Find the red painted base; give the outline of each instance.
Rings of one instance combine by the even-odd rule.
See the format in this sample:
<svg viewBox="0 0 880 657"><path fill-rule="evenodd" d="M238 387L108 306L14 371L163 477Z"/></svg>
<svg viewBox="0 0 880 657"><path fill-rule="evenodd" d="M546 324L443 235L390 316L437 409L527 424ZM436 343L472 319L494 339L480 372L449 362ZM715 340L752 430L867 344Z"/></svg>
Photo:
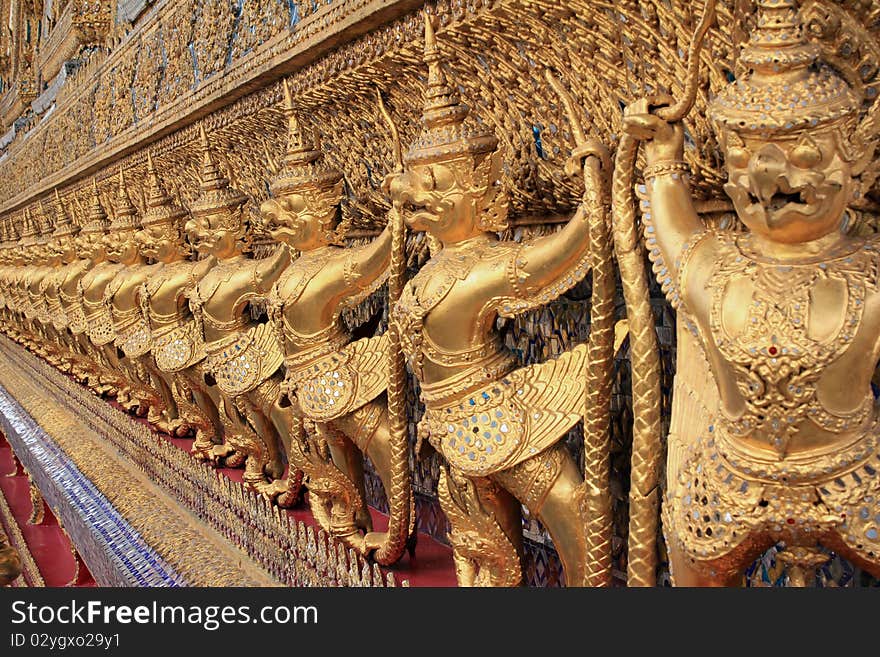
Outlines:
<svg viewBox="0 0 880 657"><path fill-rule="evenodd" d="M79 572L77 573L77 559L73 554L70 541L59 525L55 516L50 508L46 506L43 521L37 525L27 523L33 511L30 495L30 488L28 478L12 451L11 447L4 436L0 433L0 491L10 508L27 546L46 585L50 587L81 586L97 586L84 563L79 559ZM30 586L37 586L37 582L31 581L31 577L25 572L25 581ZM7 534L12 534L9 527L5 527Z"/></svg>
<svg viewBox="0 0 880 657"><path fill-rule="evenodd" d="M410 586L431 587L452 587L457 586L453 563L451 548L439 542L431 536L420 531L414 557L406 553L398 563L385 569L394 572L398 581L409 580ZM309 510L307 503L300 503L298 508L286 510L288 514L309 526L318 527L317 523ZM156 435L188 453L194 441L190 438L176 438L155 430L144 418L135 418L154 429ZM389 516L371 508L374 530L381 531L387 529ZM242 483L243 468L220 468L217 470L234 482ZM111 401L110 403L123 411L122 407Z"/></svg>

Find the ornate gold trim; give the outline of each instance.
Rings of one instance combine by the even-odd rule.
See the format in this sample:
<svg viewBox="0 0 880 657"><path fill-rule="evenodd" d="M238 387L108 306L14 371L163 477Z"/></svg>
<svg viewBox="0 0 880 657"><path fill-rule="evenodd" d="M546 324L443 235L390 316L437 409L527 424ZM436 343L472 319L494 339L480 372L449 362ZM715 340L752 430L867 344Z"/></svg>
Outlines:
<svg viewBox="0 0 880 657"><path fill-rule="evenodd" d="M12 546L18 551L22 565L22 577L25 577L31 587L45 587L46 584L31 552L4 495L0 492L0 514L4 528Z"/></svg>
<svg viewBox="0 0 880 657"><path fill-rule="evenodd" d="M214 586L221 585L356 586L408 586L408 581L397 582L393 573L384 571L320 531L298 520L168 442L158 438L148 427L119 411L4 337L0 339L0 352L5 356L0 366L0 379L23 407L31 413L90 480L116 505L118 511L141 533L150 545L194 585ZM184 523L173 503L160 508L155 492L136 490L127 498L114 493L132 489L132 477L145 484L154 483L163 496L169 495L206 525ZM122 455L107 459L94 459L95 450ZM254 559L247 571L237 564ZM217 553L203 549L209 544ZM208 537L216 532L219 536L213 540Z"/></svg>

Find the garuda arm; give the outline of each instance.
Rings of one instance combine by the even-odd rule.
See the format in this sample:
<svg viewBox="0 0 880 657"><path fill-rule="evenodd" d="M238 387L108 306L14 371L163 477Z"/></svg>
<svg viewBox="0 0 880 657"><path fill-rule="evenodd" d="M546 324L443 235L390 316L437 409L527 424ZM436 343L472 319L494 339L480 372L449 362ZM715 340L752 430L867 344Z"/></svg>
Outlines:
<svg viewBox="0 0 880 657"><path fill-rule="evenodd" d="M329 298L348 307L354 307L368 296L387 280L391 255L391 229L387 225L382 233L367 245L357 248L346 248L343 253L332 260L332 266L324 268L318 275Z"/></svg>
<svg viewBox="0 0 880 657"><path fill-rule="evenodd" d="M509 317L537 308L557 298L572 287L586 275L591 265L591 250L590 229L591 221L604 216L607 211L603 200L601 172L597 161L584 166L585 178L585 192L580 204L564 228L552 234L529 241L516 248L506 263L504 280L499 282L500 289L496 297L498 315ZM596 154L591 147L572 157L577 158Z"/></svg>

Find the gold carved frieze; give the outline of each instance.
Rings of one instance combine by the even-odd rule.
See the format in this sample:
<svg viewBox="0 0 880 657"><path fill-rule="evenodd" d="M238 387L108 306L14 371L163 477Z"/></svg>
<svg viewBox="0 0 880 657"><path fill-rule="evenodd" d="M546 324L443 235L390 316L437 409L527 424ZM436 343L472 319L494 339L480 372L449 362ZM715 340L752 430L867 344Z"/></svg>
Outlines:
<svg viewBox="0 0 880 657"><path fill-rule="evenodd" d="M124 35L109 54L95 51L59 94L55 111L26 136L19 134L7 150L10 175L26 176L29 191L60 184L87 170L118 158L121 151L192 121L195 110L208 105L221 106L251 90L246 84L279 68L293 68L293 57L300 63L313 59L329 48L400 14L400 8L417 4L411 0L383 1L356 0L326 4L291 26L273 6L252 16L253 26L241 21L234 23L253 42L240 61L227 61L219 67L219 50L229 51L228 39L235 36L228 31L225 46L210 22L212 7L225 6L224 22L235 6L206 1L207 13L193 0L157 2L139 23L136 30ZM145 117L132 110L134 92L131 86L142 39L159 32L166 65L155 70L160 80L150 80L146 86L158 88L157 109ZM42 132L51 140L73 139L76 148L63 148L57 157L50 160L40 157L37 143ZM27 163L33 157L41 158L41 176L30 175ZM0 196L22 200L31 193L21 194L21 185L17 190L10 188ZM201 76L198 61L209 62L208 68L218 74ZM213 39L199 43L198 35L211 34ZM202 45L212 52L199 52ZM143 74L137 80L147 82Z"/></svg>
<svg viewBox="0 0 880 657"><path fill-rule="evenodd" d="M615 133L617 104L641 90L634 87L632 67L641 66L649 77L654 53L662 56L675 46L657 37L686 20L681 7L658 7L653 18L636 12L623 24L615 11L522 2L508 0L464 5L440 3L434 8L450 53L448 66L463 86L479 120L495 127L512 162L504 171L516 214L542 215L567 210L578 192L575 184L561 174L561 156L570 150L571 130L542 75L545 69L565 71L576 101L581 102L600 136L608 138ZM65 130L53 130L40 147L41 173L24 166L27 157L37 157L38 139L29 138L21 148L34 151L28 156L13 143L5 166L27 179L43 178L37 189L113 158L114 144L136 142L139 130L148 139L168 113L180 119L183 104L190 113L213 84L232 89L243 71L233 63L220 78L203 80L194 92L187 89L194 76L189 38L199 34L201 12L182 3L167 26L157 17L168 62L157 92L157 111L142 115L123 94L128 80L135 80L135 107L151 94L149 63L142 62L152 26L147 25L108 59L93 75L92 92L76 100L71 96L32 136L60 121ZM410 101L422 92L417 66L420 23L417 14L408 14L347 44L301 69L289 79L298 102L319 125L329 158L361 183L352 188L376 190L379 173L389 169L370 152L380 128L371 109L376 87L381 88L404 141L415 134L417 120ZM272 149L279 127L271 109L281 97L278 85L270 85L205 118L207 129L236 142L236 134L249 137L234 155L256 167L267 164L266 147ZM700 139L710 131L697 118L693 130L706 197L719 185L710 138ZM259 70L260 60L279 60L284 44L276 36L249 54L247 71ZM151 147L157 155L194 141L194 130L180 130ZM621 49L621 26L642 43L631 55ZM714 40L714 62L729 60L729 44L720 36ZM46 144L63 136L67 147L48 160L42 156ZM20 184L1 195L15 203L24 196ZM123 65L124 53L141 54L141 65ZM253 189L265 188L260 177L241 174ZM709 74L720 85L724 73L719 65ZM304 18L290 34L310 31ZM341 153L358 162L355 166L343 166ZM193 39L196 63L206 57L198 53L198 38ZM331 24L333 4L321 10ZM663 74L671 88L678 84L674 75ZM127 161L136 167L143 155L135 155ZM186 16L195 16L192 31L188 31ZM347 120L353 110L356 129ZM251 135L266 137L256 145ZM119 130L133 136L121 140ZM350 112L339 112L343 102Z"/></svg>
<svg viewBox="0 0 880 657"><path fill-rule="evenodd" d="M111 18L110 4L108 0L89 1L85 0L72 0L64 4L60 14L55 17L41 43L36 63L43 80L48 81L57 75L64 62L74 57L82 46L102 43L109 30Z"/></svg>
<svg viewBox="0 0 880 657"><path fill-rule="evenodd" d="M617 133L620 105L644 93L677 92L686 73L686 50L695 13L688 3L631 3L608 5L574 2L562 7L555 3L491 0L464 5L440 3L434 8L449 52L448 67L463 87L478 119L494 127L513 162L505 171L515 216L562 213L572 206L577 184L561 174L561 155L571 150L571 130L544 78L543 70L561 71L597 135L608 138ZM55 112L22 141L13 143L1 167L16 184L0 191L6 208L19 207L24 199L118 158L121 152L189 121L203 103L232 100L253 75L286 69L348 17L377 11L376 3L334 2L307 16L297 7L298 22L291 28L278 2L249 3L234 33L228 15L215 15L217 2L158 2L139 28L111 54L84 69L63 92ZM374 87L381 88L404 141L415 133L416 117L409 101L422 92L417 72L419 24L416 14L407 14L300 68L289 80L299 102L319 124L331 160L339 151L364 164L345 168L373 188L382 163L368 157L375 117L363 118L353 132L340 106L367 113ZM737 3L720 2L718 27L712 30L702 56L704 68L695 111L688 119L688 159L693 169L697 199L709 209L714 205L725 209L717 143L704 112L708 90L720 88L736 71L734 47ZM228 129L231 143L236 133L265 137L257 149L250 138L235 155L254 167L269 164L265 152L279 128L271 108L280 100L280 86L271 84L214 112L205 121L209 130ZM807 2L811 33L859 74L867 102L876 94L876 44L864 27L851 30L834 3ZM158 154L194 140L194 131L179 129L150 148ZM403 2L383 10L405 12L412 3ZM144 158L140 153L125 160L136 167ZM206 24L216 25L211 39L204 38ZM266 187L256 176L252 188ZM320 15L323 31L312 22ZM350 138L353 144L333 143Z"/></svg>

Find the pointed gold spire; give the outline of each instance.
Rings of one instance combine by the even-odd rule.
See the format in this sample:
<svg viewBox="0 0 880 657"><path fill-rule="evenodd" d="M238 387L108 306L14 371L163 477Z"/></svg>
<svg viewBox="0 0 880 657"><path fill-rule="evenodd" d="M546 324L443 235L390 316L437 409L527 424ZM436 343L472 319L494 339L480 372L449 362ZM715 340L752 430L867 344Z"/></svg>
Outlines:
<svg viewBox="0 0 880 657"><path fill-rule="evenodd" d="M199 131L202 160L202 164L200 178L200 184L202 191L213 191L225 187L229 183L221 174L217 163L210 148L210 143L204 126L202 123L199 127Z"/></svg>
<svg viewBox="0 0 880 657"><path fill-rule="evenodd" d="M423 129L404 157L405 163L425 163L450 160L490 152L497 147L498 141L492 132L483 126L469 126L470 108L462 103L454 85L450 84L441 66L442 59L430 15L425 11L425 37L424 60L428 67L428 78L422 115Z"/></svg>
<svg viewBox="0 0 880 657"><path fill-rule="evenodd" d="M116 199L116 203L113 220L110 225L111 230L137 230L141 228L138 216L138 211L132 203L126 185L123 167L120 167L118 175L118 182Z"/></svg>
<svg viewBox="0 0 880 657"><path fill-rule="evenodd" d="M38 202L38 207L39 211L36 215L38 230L40 237L47 240L51 235L54 229L52 218L46 211L42 198Z"/></svg>
<svg viewBox="0 0 880 657"><path fill-rule="evenodd" d="M19 231L15 224L14 218L10 218L7 225L9 232L9 237L10 241L17 242L20 238Z"/></svg>
<svg viewBox="0 0 880 657"><path fill-rule="evenodd" d="M276 196L304 189L329 187L339 182L342 178L342 173L326 164L322 154L313 141L306 136L299 122L288 80L284 78L282 82L284 101L282 110L286 116L288 124L287 147L282 166L270 185L271 192Z"/></svg>
<svg viewBox="0 0 880 657"><path fill-rule="evenodd" d="M441 57L430 15L426 11L425 16L425 33L424 60L428 67L428 78L423 111L423 120L427 126L434 127L446 124L453 124L462 122L469 112L468 108L460 102L460 98L458 94L449 84L441 65Z"/></svg>
<svg viewBox="0 0 880 657"><path fill-rule="evenodd" d="M164 224L181 230L181 220L186 214L185 210L175 204L165 189L156 170L152 156L148 151L147 156L147 179L146 184L147 190L146 209L141 222L143 227Z"/></svg>
<svg viewBox="0 0 880 657"><path fill-rule="evenodd" d="M108 231L111 225L106 211L101 201L96 178L92 178L92 195L88 212L85 218L85 225L81 228L81 233L104 233Z"/></svg>
<svg viewBox="0 0 880 657"><path fill-rule="evenodd" d="M72 220L61 198L57 188L54 189L55 204L55 230L53 234L54 237L63 237L76 234L80 229Z"/></svg>
<svg viewBox="0 0 880 657"><path fill-rule="evenodd" d="M792 132L833 122L851 116L859 110L859 102L846 81L831 68L818 61L819 48L805 38L796 0L757 0L757 14L755 27L743 48L740 59L747 71L742 78L729 85L710 104L709 117L721 126L740 133Z"/></svg>
<svg viewBox="0 0 880 657"><path fill-rule="evenodd" d="M29 207L26 207L22 214L22 227L20 233L19 245L23 247L28 247L36 244L38 240L36 239L37 231Z"/></svg>
<svg viewBox="0 0 880 657"><path fill-rule="evenodd" d="M239 230L241 226L241 219L235 211L246 203L247 197L236 189L230 186L229 180L222 175L212 152L204 124L200 124L199 130L201 151L200 194L191 206L190 211L194 216L211 215L223 210L229 210L216 217L218 221L231 230Z"/></svg>

